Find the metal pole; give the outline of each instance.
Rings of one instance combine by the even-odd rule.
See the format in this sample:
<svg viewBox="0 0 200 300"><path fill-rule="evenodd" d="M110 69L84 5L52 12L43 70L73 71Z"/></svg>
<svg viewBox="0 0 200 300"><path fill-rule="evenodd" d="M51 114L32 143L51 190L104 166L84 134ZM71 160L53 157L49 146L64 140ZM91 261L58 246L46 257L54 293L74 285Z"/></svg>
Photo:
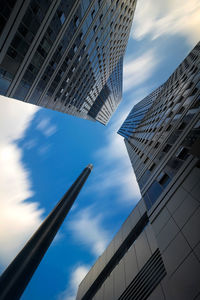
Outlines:
<svg viewBox="0 0 200 300"><path fill-rule="evenodd" d="M15 300L20 298L25 289L46 252L69 211L81 189L89 175L93 167L90 163L82 172L63 197L58 203L52 211L47 217L24 247L0 277L0 300Z"/></svg>

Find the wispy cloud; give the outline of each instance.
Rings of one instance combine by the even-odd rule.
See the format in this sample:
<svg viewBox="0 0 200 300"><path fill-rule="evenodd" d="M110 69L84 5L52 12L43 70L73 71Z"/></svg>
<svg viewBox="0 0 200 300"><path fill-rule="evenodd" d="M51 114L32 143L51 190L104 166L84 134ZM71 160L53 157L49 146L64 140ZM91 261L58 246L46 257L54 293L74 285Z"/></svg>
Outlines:
<svg viewBox="0 0 200 300"><path fill-rule="evenodd" d="M80 283L86 275L88 272L90 268L90 266L84 265L80 265L75 267L71 274L70 279L69 285L66 290L59 295L58 300L75 300L78 287Z"/></svg>
<svg viewBox="0 0 200 300"><path fill-rule="evenodd" d="M37 145L37 140L35 139L31 139L27 141L23 144L23 147L28 150L32 149L33 148Z"/></svg>
<svg viewBox="0 0 200 300"><path fill-rule="evenodd" d="M50 145L45 145L43 146L38 148L38 153L39 155L43 155L47 153L50 149Z"/></svg>
<svg viewBox="0 0 200 300"><path fill-rule="evenodd" d="M98 169L96 173L98 174L94 184L89 188L96 191L100 196L107 192L112 188L116 189L118 190L118 194L114 200L119 202L124 205L127 204L132 206L138 201L140 196L140 192L138 186L128 155L124 142L123 138L116 133L119 128L118 128L108 130L107 138L106 138L104 147L99 149L96 153L97 160L102 162L97 167Z"/></svg>
<svg viewBox="0 0 200 300"><path fill-rule="evenodd" d="M101 197L109 193L110 189L117 190L117 194L113 200L113 203L117 204L126 205L133 207L141 197L139 189L131 164L126 148L123 137L117 134L118 130L132 108L137 102L145 97L150 91L149 87L145 86L142 89L138 88L135 89L133 95L130 99L127 99L126 105L121 106L116 113L109 124L106 131L105 138L104 146L99 149L95 152L94 157L96 162L94 170L96 175L94 179L91 184L87 186L87 190L91 192L96 193Z"/></svg>
<svg viewBox="0 0 200 300"><path fill-rule="evenodd" d="M90 206L87 208L81 210L75 215L70 223L68 223L68 227L72 233L73 234L73 238L82 244L90 249L91 251L96 257L100 255L104 250L109 240L109 232L105 229L103 227L103 216L102 214L95 211L95 213Z"/></svg>
<svg viewBox="0 0 200 300"><path fill-rule="evenodd" d="M18 148L16 141L24 136L27 129L34 115L37 110L35 106L29 105L13 100L4 97L0 97L0 126L1 130L0 145L0 163L1 167L0 178L0 242L0 264L5 267L14 257L25 242L39 225L41 222L41 216L43 211L39 208L39 204L35 202L25 202L23 201L32 196L33 192L31 187L30 176L28 171L22 163L22 150ZM9 127L7 125L9 119Z"/></svg>
<svg viewBox="0 0 200 300"><path fill-rule="evenodd" d="M141 84L144 84L146 80L150 78L150 77L153 73L159 61L156 57L155 51L152 49L146 52L138 57L131 59L127 59L123 69L123 91L126 92L137 87Z"/></svg>
<svg viewBox="0 0 200 300"><path fill-rule="evenodd" d="M152 40L156 39L161 36L168 35L174 35L178 34L184 37L188 42L192 46L198 42L200 34L200 4L199 0L162 0L164 1L156 0L139 0L137 6L133 24L132 32L131 34L134 39L140 40L147 36L150 36Z"/></svg>
<svg viewBox="0 0 200 300"><path fill-rule="evenodd" d="M39 130L47 137L51 136L51 135L55 134L55 133L57 130L56 126L51 124L50 121L50 119L48 118L44 118L46 119L43 119L38 123L37 128Z"/></svg>

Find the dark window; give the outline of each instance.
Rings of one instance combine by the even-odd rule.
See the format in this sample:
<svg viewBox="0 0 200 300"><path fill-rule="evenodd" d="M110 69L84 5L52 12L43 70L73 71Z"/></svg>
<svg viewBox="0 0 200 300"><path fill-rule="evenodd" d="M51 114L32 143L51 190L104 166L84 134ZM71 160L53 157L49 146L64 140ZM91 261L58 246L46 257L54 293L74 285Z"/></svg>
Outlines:
<svg viewBox="0 0 200 300"><path fill-rule="evenodd" d="M188 153L188 149L183 147L182 147L177 151L176 156L176 157L182 160L186 160L189 155Z"/></svg>
<svg viewBox="0 0 200 300"><path fill-rule="evenodd" d="M170 181L170 177L165 173L161 173L158 177L157 179L160 185L164 188L167 186Z"/></svg>
<svg viewBox="0 0 200 300"><path fill-rule="evenodd" d="M152 172L154 170L156 165L155 164L154 162L150 167L149 170Z"/></svg>
<svg viewBox="0 0 200 300"><path fill-rule="evenodd" d="M61 16L60 15L60 20L62 24L63 24L65 20L65 16L63 12Z"/></svg>
<svg viewBox="0 0 200 300"><path fill-rule="evenodd" d="M7 53L10 57L15 58L17 55L17 53L13 48L9 47Z"/></svg>
<svg viewBox="0 0 200 300"><path fill-rule="evenodd" d="M171 131L169 130L173 127L170 125L168 125L166 129L166 131Z"/></svg>
<svg viewBox="0 0 200 300"><path fill-rule="evenodd" d="M169 151L172 146L168 144L163 148L163 150L162 151L166 153Z"/></svg>

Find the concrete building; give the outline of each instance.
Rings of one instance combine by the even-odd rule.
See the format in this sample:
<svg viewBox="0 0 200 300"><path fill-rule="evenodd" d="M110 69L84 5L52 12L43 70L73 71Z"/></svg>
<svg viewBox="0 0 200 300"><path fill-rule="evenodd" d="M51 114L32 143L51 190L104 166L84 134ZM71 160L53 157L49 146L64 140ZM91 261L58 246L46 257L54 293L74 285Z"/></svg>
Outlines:
<svg viewBox="0 0 200 300"><path fill-rule="evenodd" d="M0 94L20 100L87 119L94 120L106 124L122 99L122 75L123 57L128 39L137 0L122 1L100 0L78 0L74 1L56 0L18 0L10 1L1 1L0 16Z"/></svg>
<svg viewBox="0 0 200 300"><path fill-rule="evenodd" d="M148 108L138 124L133 125L130 114L118 133L124 135L128 153L140 187L142 198L126 220L117 234L80 284L76 300L86 299L105 300L109 299L124 300L195 300L200 299L200 42L163 85L149 96L154 98L149 104L148 96L131 111L135 114L147 103ZM126 131L128 123L132 132Z"/></svg>

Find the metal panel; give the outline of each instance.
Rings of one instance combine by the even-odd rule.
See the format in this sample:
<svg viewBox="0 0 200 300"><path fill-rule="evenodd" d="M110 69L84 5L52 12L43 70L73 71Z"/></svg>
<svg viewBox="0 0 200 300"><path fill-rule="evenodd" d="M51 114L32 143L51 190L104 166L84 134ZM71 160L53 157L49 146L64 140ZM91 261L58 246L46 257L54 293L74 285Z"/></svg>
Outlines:
<svg viewBox="0 0 200 300"><path fill-rule="evenodd" d="M147 211L143 198L138 202L137 206L139 210L141 216Z"/></svg>
<svg viewBox="0 0 200 300"><path fill-rule="evenodd" d="M136 253L137 259L139 270L141 269L150 257L151 256L151 252L149 246L146 236L145 232L143 231L136 241L135 244Z"/></svg>
<svg viewBox="0 0 200 300"><path fill-rule="evenodd" d="M194 247L199 243L200 239L200 234L199 230L200 226L200 207L193 215L186 224L183 228L183 233L191 247L193 248Z"/></svg>
<svg viewBox="0 0 200 300"><path fill-rule="evenodd" d="M113 286L114 288L113 272L112 272L108 278L107 278L105 282L104 297L105 300L110 299L110 300L113 299Z"/></svg>
<svg viewBox="0 0 200 300"><path fill-rule="evenodd" d="M112 240L110 244L108 246L105 252L106 258L106 262L108 263L112 257L114 253L114 240Z"/></svg>
<svg viewBox="0 0 200 300"><path fill-rule="evenodd" d="M146 226L145 230L148 242L152 253L154 253L154 252L158 247L154 232L153 231L151 224L147 225L149 226Z"/></svg>
<svg viewBox="0 0 200 300"><path fill-rule="evenodd" d="M133 228L133 224L131 216L129 216L123 224L122 229L121 227L122 231L122 235L124 241L132 229Z"/></svg>
<svg viewBox="0 0 200 300"><path fill-rule="evenodd" d="M137 274L138 272L138 268L136 256L134 244L129 248L129 249L125 255L124 257L125 261L125 271L126 287L128 286L133 279Z"/></svg>
<svg viewBox="0 0 200 300"><path fill-rule="evenodd" d="M116 299L117 300L124 291L126 287L125 280L124 260L124 257L115 268L113 272L114 276L114 299Z"/></svg>
<svg viewBox="0 0 200 300"><path fill-rule="evenodd" d="M134 210L132 212L130 216L132 224L133 228L134 227L141 217L138 207L136 206Z"/></svg>
<svg viewBox="0 0 200 300"><path fill-rule="evenodd" d="M196 299L196 297L200 291L200 286L199 282L200 274L200 264L196 257L195 257L193 253L190 254L190 255L177 270L170 279L170 288L172 292L173 299L189 300Z"/></svg>
<svg viewBox="0 0 200 300"><path fill-rule="evenodd" d="M93 298L93 300L104 300L104 288L105 284L102 284L102 285L99 289L96 294Z"/></svg>
<svg viewBox="0 0 200 300"><path fill-rule="evenodd" d="M137 275L133 279L124 292L119 298L119 300L146 300L148 297L158 285L164 277L166 274L165 268L159 250L157 249Z"/></svg>
<svg viewBox="0 0 200 300"><path fill-rule="evenodd" d="M117 251L122 242L122 230L120 229L114 238L114 243L115 253Z"/></svg>
<svg viewBox="0 0 200 300"><path fill-rule="evenodd" d="M180 229L181 228L185 225L194 212L195 212L199 205L199 202L191 196L189 194L184 200L181 205L180 205L176 211L173 216L176 221L176 222Z"/></svg>
<svg viewBox="0 0 200 300"><path fill-rule="evenodd" d="M168 276L170 276L177 268L186 257L191 251L191 249L188 244L186 240L181 232L179 232L177 236L175 238L170 244L163 254L163 258L166 268Z"/></svg>
<svg viewBox="0 0 200 300"><path fill-rule="evenodd" d="M178 232L179 230L178 226L176 224L172 218L170 218L168 222L161 231L158 235L157 238L158 246L161 252L163 252L163 250L167 248L168 244L172 241Z"/></svg>

